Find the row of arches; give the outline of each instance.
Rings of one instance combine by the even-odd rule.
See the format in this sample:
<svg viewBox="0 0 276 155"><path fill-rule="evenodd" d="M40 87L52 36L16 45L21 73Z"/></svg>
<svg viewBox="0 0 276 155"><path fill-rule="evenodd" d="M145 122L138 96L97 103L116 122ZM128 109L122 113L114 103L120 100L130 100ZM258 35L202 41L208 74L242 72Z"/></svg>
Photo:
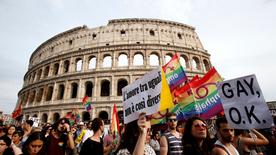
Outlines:
<svg viewBox="0 0 276 155"><path fill-rule="evenodd" d="M41 117L40 118L41 123L53 123L57 121L62 117L66 117L65 116L61 116L61 114L57 112L56 112L52 114L52 117L47 113L42 113ZM97 117L98 117L104 120L106 124L110 122L109 117L110 117L107 111L100 111ZM90 113L85 111L84 110L81 114L81 121L86 122L93 119ZM118 111L119 122L121 123L122 122L123 124L123 111ZM29 119L30 117L30 115L27 114L25 117L25 119ZM35 117L38 118L38 116L37 114L33 114L31 117ZM66 115L70 115L71 113L72 112L67 112ZM50 116L51 117L51 121L50 118Z"/></svg>
<svg viewBox="0 0 276 155"><path fill-rule="evenodd" d="M88 59L80 57L74 58L69 59L71 60L66 60L47 65L29 74L28 78L26 79L25 84L29 84L51 76L56 76L60 74L65 74L69 72L79 72L87 70L92 70L98 67L106 68L110 68L114 66L114 63L116 67L141 66L147 65L152 66L159 66L164 64L168 62L172 57L174 53L169 53L164 56L164 60L162 60L159 53L155 52L151 53L148 58L145 59L145 57L142 52L135 53L133 59L130 59L127 53L121 52L118 57L113 59L111 53L104 54L102 60L97 60L97 56L89 56ZM210 68L210 64L208 58L204 58L202 59L198 56L194 56L190 57L185 54L180 54L180 62L182 66L186 69L202 71L208 71Z"/></svg>
<svg viewBox="0 0 276 155"><path fill-rule="evenodd" d="M54 85L47 85L43 87L38 88L38 89L31 90L23 94L21 98L23 101L23 105L26 105L28 102L28 105L35 105L45 101L58 100L70 99L81 98L84 96L92 97L95 90L94 85L92 81L86 81L84 84L84 90L84 94L80 94L79 91L83 92L79 89L81 84L77 82L73 82L69 84L62 83ZM110 96L111 94L111 82L107 79L103 79L105 80L100 81L100 87L98 92L100 92L99 96L103 97ZM114 95L121 96L122 96L122 88L128 85L128 81L122 78L117 81L117 87L116 94ZM94 94L94 97L98 95Z"/></svg>

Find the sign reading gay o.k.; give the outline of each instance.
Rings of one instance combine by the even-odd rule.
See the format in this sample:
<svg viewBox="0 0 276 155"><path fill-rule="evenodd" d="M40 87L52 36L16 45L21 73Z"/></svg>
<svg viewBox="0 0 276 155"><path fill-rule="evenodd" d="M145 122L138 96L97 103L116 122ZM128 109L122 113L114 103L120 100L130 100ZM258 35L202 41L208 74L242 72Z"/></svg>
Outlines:
<svg viewBox="0 0 276 155"><path fill-rule="evenodd" d="M254 128L259 129L266 128L270 128L272 124L272 117L267 105L265 101L261 90L259 86L255 75L251 75L243 77L222 82L218 84L219 92L226 117L231 126L236 129L250 129Z"/></svg>
<svg viewBox="0 0 276 155"><path fill-rule="evenodd" d="M136 120L141 112L145 112L148 116L159 111L169 108L173 106L172 98L169 87L166 80L163 70L160 68L158 68L146 74L142 77L122 89L123 95L123 101L124 119L124 123L126 124L132 121Z"/></svg>

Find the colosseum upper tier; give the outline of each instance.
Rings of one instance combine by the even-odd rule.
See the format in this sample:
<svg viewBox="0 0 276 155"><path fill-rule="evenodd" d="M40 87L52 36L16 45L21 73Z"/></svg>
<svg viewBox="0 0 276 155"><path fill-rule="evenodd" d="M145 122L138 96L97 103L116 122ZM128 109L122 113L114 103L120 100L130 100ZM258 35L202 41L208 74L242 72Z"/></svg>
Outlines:
<svg viewBox="0 0 276 155"><path fill-rule="evenodd" d="M23 87L18 94L18 102L22 103L23 107L23 118L35 117L39 118L42 122L54 122L59 118L64 116L69 112L76 111L80 113L83 121L96 117L100 117L106 120L110 120L113 108L113 104L116 103L119 115L122 119L122 88L135 80L154 68L166 64L175 53L180 53L180 61L186 72L190 78L196 74L201 76L211 68L210 55L203 47L194 27L185 24L164 20L154 19L150 19L130 18L132 19L118 19L110 20L107 25L94 28L89 28L86 26L77 27L56 35L43 43L33 52L30 58L28 70L24 77L24 83ZM86 94L92 102L93 108L92 112L86 112L81 100Z"/></svg>

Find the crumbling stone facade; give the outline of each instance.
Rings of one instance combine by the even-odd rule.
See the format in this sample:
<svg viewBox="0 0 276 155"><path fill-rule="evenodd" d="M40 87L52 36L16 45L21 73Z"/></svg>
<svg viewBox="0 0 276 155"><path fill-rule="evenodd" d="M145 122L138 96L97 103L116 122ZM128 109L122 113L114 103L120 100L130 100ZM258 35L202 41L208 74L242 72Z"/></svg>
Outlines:
<svg viewBox="0 0 276 155"><path fill-rule="evenodd" d="M40 118L42 122L53 122L59 118L64 116L73 109L79 111L84 121L90 118L100 117L108 121L111 117L113 105L115 102L120 115L122 117L122 94L121 89L157 66L164 65L176 52L180 54L180 60L188 76L191 77L196 74L202 75L211 68L210 55L203 47L197 34L194 27L184 24L170 21L154 19L144 19L133 18L129 19L120 19L110 20L107 25L94 28L89 28L86 26L77 27L56 35L43 43L33 52L30 58L28 70L24 77L24 83L23 87L18 94L18 101L23 103L24 120L30 117L36 117ZM82 103L82 98L87 94L92 101L93 109L91 113L86 112Z"/></svg>

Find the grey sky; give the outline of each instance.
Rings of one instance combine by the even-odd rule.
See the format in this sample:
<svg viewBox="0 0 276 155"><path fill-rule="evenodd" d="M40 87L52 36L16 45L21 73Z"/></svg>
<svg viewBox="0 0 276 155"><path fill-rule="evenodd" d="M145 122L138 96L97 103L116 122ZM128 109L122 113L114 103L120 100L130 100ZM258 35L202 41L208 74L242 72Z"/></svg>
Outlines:
<svg viewBox="0 0 276 155"><path fill-rule="evenodd" d="M276 86L276 75L274 67L276 67L276 49L275 45L276 37L276 2L273 0L233 0L229 1L217 0L100 0L96 1L88 0L6 0L0 0L0 53L1 51L0 60L0 111L4 111L4 113L12 113L17 99L17 93L22 88L23 82L23 77L27 70L29 58L32 52L41 44L48 39L59 33L78 26L85 25L89 27L96 27L107 24L108 20L120 18L156 18L175 21L187 24L195 27L204 47L211 55L212 64L216 67L219 72L225 79L229 79L252 74L256 74L260 86L267 101L276 100L276 94L274 93Z"/></svg>

